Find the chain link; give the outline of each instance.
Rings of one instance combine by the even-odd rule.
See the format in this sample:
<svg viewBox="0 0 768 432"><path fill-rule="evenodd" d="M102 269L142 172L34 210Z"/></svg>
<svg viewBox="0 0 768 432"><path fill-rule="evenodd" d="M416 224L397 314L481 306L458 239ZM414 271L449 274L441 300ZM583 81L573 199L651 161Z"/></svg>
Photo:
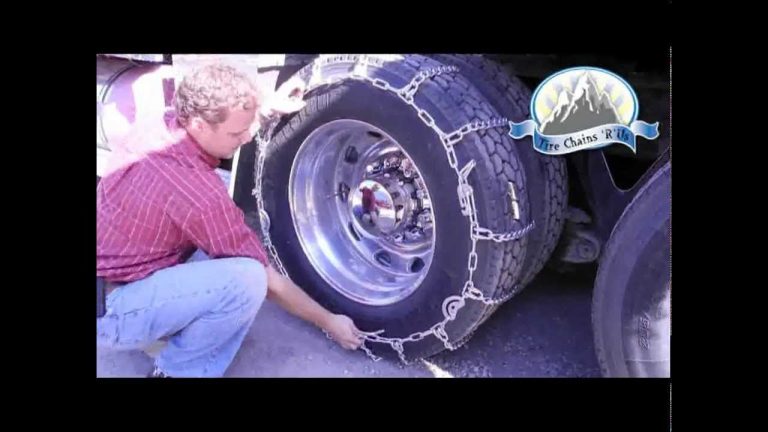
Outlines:
<svg viewBox="0 0 768 432"><path fill-rule="evenodd" d="M383 337L379 335L385 330L360 333L365 342L360 347L368 357L375 361L381 360L364 344L367 342L389 344L404 364L410 364L404 354L404 343L420 341L429 335L433 335L442 342L447 349L453 351L463 344L468 338L463 338L457 345L451 344L445 327L447 323L455 319L460 309L464 307L467 299L481 302L487 305L498 305L509 299L517 290L517 286L507 294L497 299L487 298L480 289L474 286L473 277L478 264L478 257L476 247L478 240L490 240L496 242L503 242L518 239L525 235L535 226L531 223L522 229L503 234L494 233L490 230L479 226L473 188L469 183L468 177L477 163L472 159L462 168L458 169L458 159L453 147L468 134L480 130L506 126L509 121L505 118L473 121L450 133L445 133L436 125L433 117L425 110L415 104L415 95L422 83L428 79L445 73L458 72L458 68L451 66L443 66L419 71L403 88L397 88L380 78L373 78L367 75L368 66L382 66L382 61L372 56L339 55L335 56L319 56L308 69L311 76L306 77L306 72L302 71L308 92L319 86L347 79L351 79L366 82L377 88L394 93L417 112L420 119L437 134L445 149L449 165L456 173L458 180L457 192L462 213L470 219L471 248L468 258L468 278L460 296L449 296L443 303L443 320L435 324L428 330L414 333L404 338ZM270 134L261 134L257 139L260 151L255 172L255 187L253 191L259 211L263 211L264 207L261 193L262 175L266 148ZM337 63L353 63L353 72L335 80L322 80L322 67ZM264 243L278 269L283 275L288 276L271 241L268 229L262 229Z"/></svg>
<svg viewBox="0 0 768 432"><path fill-rule="evenodd" d="M404 354L404 350L403 343L401 340L398 339L391 342L388 342L397 353L402 363L406 364L404 365L409 365L410 363L406 358Z"/></svg>
<svg viewBox="0 0 768 432"><path fill-rule="evenodd" d="M446 332L444 324L440 323L443 325L438 325L434 333L437 338L442 341L447 350L453 351L454 347L449 341L449 338Z"/></svg>
<svg viewBox="0 0 768 432"><path fill-rule="evenodd" d="M415 75L411 82L398 92L401 97L408 102L413 101L415 95L420 85L427 79L442 74L450 72L458 72L458 68L454 66L441 66L439 67L421 71ZM420 110L420 115L423 110Z"/></svg>
<svg viewBox="0 0 768 432"><path fill-rule="evenodd" d="M476 226L474 234L478 240L489 240L500 243L521 238L536 226L533 221L532 223L520 230L502 234L494 233L489 229Z"/></svg>

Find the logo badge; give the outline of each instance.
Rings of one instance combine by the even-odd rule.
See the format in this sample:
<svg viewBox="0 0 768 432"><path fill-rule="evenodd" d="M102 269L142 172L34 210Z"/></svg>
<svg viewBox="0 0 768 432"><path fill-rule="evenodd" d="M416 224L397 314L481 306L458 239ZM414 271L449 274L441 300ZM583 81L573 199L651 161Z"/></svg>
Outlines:
<svg viewBox="0 0 768 432"><path fill-rule="evenodd" d="M582 150L597 149L616 143L625 145L636 153L636 135L648 139L655 139L659 136L658 123L650 124L637 119L639 107L636 94L629 84L619 76L607 70L591 67L579 67L564 70L551 75L538 86L533 95L530 110L533 119L519 123L510 122L510 136L516 139L532 134L534 148L541 153L551 155L562 155Z"/></svg>

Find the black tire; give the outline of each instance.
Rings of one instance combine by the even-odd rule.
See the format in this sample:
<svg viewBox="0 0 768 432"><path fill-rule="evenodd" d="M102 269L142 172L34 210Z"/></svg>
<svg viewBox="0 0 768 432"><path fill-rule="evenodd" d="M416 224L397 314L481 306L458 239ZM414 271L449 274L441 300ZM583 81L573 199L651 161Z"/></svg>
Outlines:
<svg viewBox="0 0 768 432"><path fill-rule="evenodd" d="M537 225L530 233L526 256L523 266L522 288L532 281L550 258L561 235L564 223L564 214L568 200L568 181L566 163L564 157L544 155L534 150L530 136L519 140L513 140L520 156L525 172L532 216ZM442 63L459 67L461 72L496 109L500 114L515 122L519 122L529 119L529 110L531 93L525 84L505 70L500 64L480 55L452 55L443 54L432 56Z"/></svg>
<svg viewBox="0 0 768 432"><path fill-rule="evenodd" d="M627 207L614 228L600 260L593 299L592 314L596 353L604 375L610 377L670 377L671 306L671 165L668 161L663 167L656 172Z"/></svg>
<svg viewBox="0 0 768 432"><path fill-rule="evenodd" d="M307 95L305 109L280 125L265 152L262 190L265 208L272 221L270 235L280 258L291 278L314 298L332 311L350 316L361 329L368 331L384 329L383 337L406 337L413 333L426 330L444 319L443 302L447 297L460 295L469 274L468 261L471 246L469 219L462 215L457 194L457 176L448 163L445 150L436 133L419 119L417 112L392 93L360 81L344 80L335 84L321 87ZM384 306L370 306L355 302L337 292L317 273L301 248L292 220L289 205L288 179L295 156L305 138L320 125L341 118L361 120L376 126L400 143L417 165L429 189L436 218L436 242L433 261L425 279L415 293L395 304ZM491 129L468 134L455 147L460 168L473 159L478 163L469 176L469 183L473 186L480 225L498 233L522 229L524 225L512 219L512 210L506 191L508 180L517 184L523 222L529 219L524 174L512 142L500 131ZM415 104L428 111L442 131L453 131L473 120L486 119L499 114L461 77L444 74L426 80L416 93ZM474 275L475 286L487 297L494 298L508 293L519 280L527 239L522 239L501 243L481 240L477 242L478 265ZM419 70L441 65L423 56L407 56L403 59L369 67L369 76L381 78L397 88L406 85ZM468 300L455 319L447 324L446 332L451 343L463 338L474 329L489 307L478 301ZM444 350L444 344L435 337L429 336L420 341L405 343L404 352L408 358L425 357ZM387 344L367 343L379 355L391 355L395 352ZM342 56L353 62L356 56ZM503 160L498 153L510 156Z"/></svg>

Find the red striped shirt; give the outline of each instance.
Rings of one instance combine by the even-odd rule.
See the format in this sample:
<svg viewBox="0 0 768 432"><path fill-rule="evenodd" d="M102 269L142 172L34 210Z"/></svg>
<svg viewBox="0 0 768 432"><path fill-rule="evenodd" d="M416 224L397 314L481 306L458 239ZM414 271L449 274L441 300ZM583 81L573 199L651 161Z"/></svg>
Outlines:
<svg viewBox="0 0 768 432"><path fill-rule="evenodd" d="M111 166L97 187L97 275L111 282L129 282L144 278L156 271L183 262L199 247L212 258L227 257L251 257L268 266L267 255L257 236L245 223L243 213L229 197L226 187L214 170L220 161L209 155L170 117L154 125L137 126L128 138L113 149Z"/></svg>

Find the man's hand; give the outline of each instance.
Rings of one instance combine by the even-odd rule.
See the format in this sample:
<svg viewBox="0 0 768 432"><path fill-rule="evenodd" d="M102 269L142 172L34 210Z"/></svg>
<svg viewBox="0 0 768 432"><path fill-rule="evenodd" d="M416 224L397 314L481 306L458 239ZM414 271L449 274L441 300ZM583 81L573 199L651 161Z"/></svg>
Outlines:
<svg viewBox="0 0 768 432"><path fill-rule="evenodd" d="M351 319L344 315L339 315L337 314L332 316L328 323L326 324L325 329L332 338L340 345L346 349L354 350L359 348L363 342L360 332L356 327Z"/></svg>
<svg viewBox="0 0 768 432"><path fill-rule="evenodd" d="M291 114L299 111L305 107L306 103L303 99L306 88L306 84L299 77L294 77L283 83L273 95L268 100L264 109L264 115L268 117L279 115Z"/></svg>

